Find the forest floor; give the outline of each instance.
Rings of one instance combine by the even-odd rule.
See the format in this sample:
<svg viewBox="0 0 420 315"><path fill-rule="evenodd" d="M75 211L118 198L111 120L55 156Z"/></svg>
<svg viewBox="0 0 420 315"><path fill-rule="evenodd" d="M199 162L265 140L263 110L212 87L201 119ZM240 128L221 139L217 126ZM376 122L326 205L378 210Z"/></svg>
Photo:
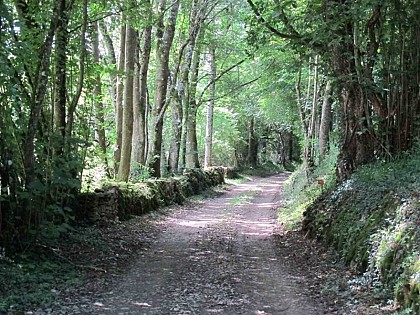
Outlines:
<svg viewBox="0 0 420 315"><path fill-rule="evenodd" d="M82 286L74 289L56 291L57 299L48 308L28 310L23 314L178 314L271 314L300 315L337 314L383 314L387 313L365 288L349 284L354 275L335 260L335 256L321 245L307 238L299 231L284 231L282 225L277 222L277 211L282 201L282 186L288 175L284 173L263 178L255 178L244 183L231 185L207 198L193 200L181 206L164 209L162 213L138 218L101 228L99 234L90 226L91 240L79 235L80 242L70 242L57 251L85 271L87 276ZM102 237L113 246L97 246L94 237Z"/></svg>

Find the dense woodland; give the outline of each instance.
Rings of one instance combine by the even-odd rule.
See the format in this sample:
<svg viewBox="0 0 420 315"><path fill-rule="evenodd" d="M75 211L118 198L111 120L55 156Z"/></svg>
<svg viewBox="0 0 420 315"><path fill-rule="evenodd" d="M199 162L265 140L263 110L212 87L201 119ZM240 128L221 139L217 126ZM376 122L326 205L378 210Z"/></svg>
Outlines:
<svg viewBox="0 0 420 315"><path fill-rule="evenodd" d="M30 240L51 228L65 233L72 219L72 205L79 191L92 189L105 180L140 181L146 178L171 176L187 169L220 165L240 167L274 164L286 167L303 162L308 172L324 158L332 146L338 147L337 180L342 181L361 165L379 159L390 160L412 147L419 136L420 92L420 12L417 0L319 0L315 1L205 0L108 1L102 0L0 0L0 99L0 173L1 185L0 208L0 248L22 248Z"/></svg>

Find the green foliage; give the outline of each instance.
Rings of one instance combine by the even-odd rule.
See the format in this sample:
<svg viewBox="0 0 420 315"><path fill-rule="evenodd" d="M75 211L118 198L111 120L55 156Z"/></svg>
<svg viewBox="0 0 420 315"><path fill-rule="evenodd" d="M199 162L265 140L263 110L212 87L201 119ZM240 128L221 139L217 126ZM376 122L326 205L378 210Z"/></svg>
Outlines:
<svg viewBox="0 0 420 315"><path fill-rule="evenodd" d="M47 307L51 306L60 291L68 289L73 285L81 283L82 277L75 267L67 262L62 260L48 252L47 248L39 247L37 249L14 257L13 260L0 258L0 282L3 284L0 287L0 308L9 312L6 314L19 314L29 308L40 305Z"/></svg>
<svg viewBox="0 0 420 315"><path fill-rule="evenodd" d="M285 184L284 191L284 203L278 212L279 221L285 225L286 229L291 229L298 228L301 223L303 214L308 206L312 204L321 195L330 191L335 187L336 176L335 175L335 170L338 153L338 149L336 145L331 145L329 152L319 164L309 171L304 164L301 165L294 171ZM323 179L323 185L318 185L318 179Z"/></svg>
<svg viewBox="0 0 420 315"><path fill-rule="evenodd" d="M234 111L226 107L216 107L214 110L214 117L213 126L214 124L212 161L214 165L233 166L233 162L235 161L235 149L239 144L244 142L244 136L239 129L238 124L238 115L234 113ZM200 150L200 156L204 156L205 128L197 128L198 145ZM206 110L204 106L199 113L197 119L199 125L205 126Z"/></svg>
<svg viewBox="0 0 420 315"><path fill-rule="evenodd" d="M414 313L419 312L420 250L420 234L419 223L420 217L418 197L418 191L420 170L418 166L420 162L419 150L415 149L411 154L406 154L399 159L391 162L379 161L363 167L354 173L352 177L329 194L314 201L306 210L304 224L305 229L312 235L325 240L336 248L343 260L364 274L365 282L382 287L385 292L394 292L394 297L396 301Z"/></svg>
<svg viewBox="0 0 420 315"><path fill-rule="evenodd" d="M151 178L152 170L146 165L140 163L134 162L132 164L132 168L130 172L130 176L129 181L133 183L135 183L143 181L148 179Z"/></svg>

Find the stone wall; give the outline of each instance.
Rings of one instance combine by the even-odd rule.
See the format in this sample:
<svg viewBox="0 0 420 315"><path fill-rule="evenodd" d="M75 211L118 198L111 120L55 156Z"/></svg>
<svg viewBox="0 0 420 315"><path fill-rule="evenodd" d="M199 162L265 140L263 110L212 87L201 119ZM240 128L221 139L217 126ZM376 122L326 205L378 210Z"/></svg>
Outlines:
<svg viewBox="0 0 420 315"><path fill-rule="evenodd" d="M134 215L141 215L146 213L171 204L181 204L186 198L199 193L211 187L224 183L225 169L221 167L214 167L204 170L187 170L180 176L162 179L152 179L142 182L134 184L126 183L120 183L106 186L91 193L81 193L78 200L78 204L74 208L77 222L88 222L98 224L106 224L115 221L127 219Z"/></svg>

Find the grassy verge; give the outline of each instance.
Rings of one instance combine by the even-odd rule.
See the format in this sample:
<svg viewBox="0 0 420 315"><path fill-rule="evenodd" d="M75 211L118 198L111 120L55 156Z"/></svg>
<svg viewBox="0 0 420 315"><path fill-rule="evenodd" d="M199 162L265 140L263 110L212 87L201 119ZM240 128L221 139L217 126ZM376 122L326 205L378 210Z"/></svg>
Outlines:
<svg viewBox="0 0 420 315"><path fill-rule="evenodd" d="M305 166L306 165L301 165L294 171L285 184L283 197L284 201L278 212L279 221L283 224L286 230L290 230L299 229L301 226L303 215L307 207L323 194L326 194L334 189L336 180L335 171L336 162L338 153L338 149L334 146L332 146L328 154L318 165L309 172ZM321 180L323 184L319 185L319 180Z"/></svg>

